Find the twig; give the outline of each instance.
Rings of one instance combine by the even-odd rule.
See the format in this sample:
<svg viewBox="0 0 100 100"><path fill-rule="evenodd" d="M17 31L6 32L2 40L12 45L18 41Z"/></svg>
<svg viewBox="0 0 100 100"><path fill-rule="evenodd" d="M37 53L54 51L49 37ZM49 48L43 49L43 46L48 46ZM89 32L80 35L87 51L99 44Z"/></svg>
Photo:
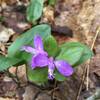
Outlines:
<svg viewBox="0 0 100 100"><path fill-rule="evenodd" d="M79 100L80 93L83 86L83 83L85 79L87 68L85 63L83 66L83 73L82 78L78 92L75 100Z"/></svg>
<svg viewBox="0 0 100 100"><path fill-rule="evenodd" d="M79 100L79 96L83 85L83 83L85 79L85 74L87 77L87 86L86 87L88 91L89 81L89 77L88 79L89 73L89 69L90 65L89 67L90 63L90 59L89 59L84 66L84 69L82 79L78 92L77 96L75 100ZM95 36L93 40L93 42L91 46L91 50L93 50L94 45L98 35L100 31L100 27L97 27L97 31ZM86 74L87 72L87 76Z"/></svg>
<svg viewBox="0 0 100 100"><path fill-rule="evenodd" d="M87 62L87 84L86 89L88 92L89 84L89 75L90 63L90 58ZM99 28L98 26L97 31L93 40L92 47L91 45L91 50L93 50L94 45L98 35L100 31L100 26Z"/></svg>

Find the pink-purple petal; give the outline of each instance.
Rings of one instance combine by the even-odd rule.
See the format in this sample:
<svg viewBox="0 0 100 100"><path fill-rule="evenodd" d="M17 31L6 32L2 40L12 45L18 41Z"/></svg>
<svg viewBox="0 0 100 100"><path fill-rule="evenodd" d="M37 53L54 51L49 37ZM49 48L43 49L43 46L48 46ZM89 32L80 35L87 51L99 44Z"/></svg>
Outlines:
<svg viewBox="0 0 100 100"><path fill-rule="evenodd" d="M30 46L23 46L21 49L21 51L25 51L32 54L36 54L37 51L33 48Z"/></svg>
<svg viewBox="0 0 100 100"><path fill-rule="evenodd" d="M48 71L48 78L51 80L55 79L54 78L54 73L55 67L54 62L52 57L50 58L49 58Z"/></svg>
<svg viewBox="0 0 100 100"><path fill-rule="evenodd" d="M32 69L36 68L36 65L34 61L35 56L33 56L30 63L32 68Z"/></svg>
<svg viewBox="0 0 100 100"><path fill-rule="evenodd" d="M39 50L43 50L43 45L42 38L38 35L34 37L34 45L35 49Z"/></svg>
<svg viewBox="0 0 100 100"><path fill-rule="evenodd" d="M35 56L33 60L34 60L35 65L38 67L44 67L48 65L48 57L46 55L42 54L39 54Z"/></svg>
<svg viewBox="0 0 100 100"><path fill-rule="evenodd" d="M55 64L57 69L61 74L65 76L69 76L73 74L73 69L70 64L69 65L66 61L62 60L57 60L59 61L55 61Z"/></svg>

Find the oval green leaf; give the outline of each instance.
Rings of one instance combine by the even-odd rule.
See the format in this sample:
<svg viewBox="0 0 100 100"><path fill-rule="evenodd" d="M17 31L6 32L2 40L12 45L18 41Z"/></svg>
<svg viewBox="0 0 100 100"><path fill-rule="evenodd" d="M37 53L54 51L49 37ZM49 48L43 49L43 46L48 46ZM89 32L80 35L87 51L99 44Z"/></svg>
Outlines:
<svg viewBox="0 0 100 100"><path fill-rule="evenodd" d="M27 8L27 19L29 22L33 22L33 23L38 19L41 17L43 8L43 4L44 0L31 0L29 6Z"/></svg>
<svg viewBox="0 0 100 100"><path fill-rule="evenodd" d="M51 56L55 57L59 51L59 48L56 41L54 37L50 35L51 36L49 36L45 39L44 40L44 47L46 51L47 51L49 56Z"/></svg>
<svg viewBox="0 0 100 100"><path fill-rule="evenodd" d="M48 37L50 34L51 36L50 32L51 34L51 30L50 26L49 26L45 24L40 24L42 25L38 25L32 28L18 37L12 44L8 49L8 56L10 57L17 56L15 57L20 57L21 55L21 53L20 48L24 45L28 45L33 44L33 40L35 35L38 34L44 39Z"/></svg>
<svg viewBox="0 0 100 100"><path fill-rule="evenodd" d="M22 61L21 59L13 58L6 57L2 55L0 55L0 71L2 71L6 70L10 67L11 67L16 64Z"/></svg>
<svg viewBox="0 0 100 100"><path fill-rule="evenodd" d="M46 83L48 80L48 73L47 68L35 68L33 71L30 66L27 66L27 71L28 79L29 81L39 85Z"/></svg>
<svg viewBox="0 0 100 100"><path fill-rule="evenodd" d="M68 62L69 64L73 65L77 62L79 61L80 57L81 57L83 52L83 48L78 46L79 47L75 47L71 46L70 48L65 47L61 47L61 51L59 55L56 57L56 60L64 60Z"/></svg>
<svg viewBox="0 0 100 100"><path fill-rule="evenodd" d="M91 50L88 46L78 42L68 42L70 43L66 43L61 46L63 48L67 47L68 48L72 47L70 46L75 47L79 47L83 48L83 52L78 62L75 62L77 63L73 65L76 66L77 66L83 63L89 59L93 56L93 52Z"/></svg>

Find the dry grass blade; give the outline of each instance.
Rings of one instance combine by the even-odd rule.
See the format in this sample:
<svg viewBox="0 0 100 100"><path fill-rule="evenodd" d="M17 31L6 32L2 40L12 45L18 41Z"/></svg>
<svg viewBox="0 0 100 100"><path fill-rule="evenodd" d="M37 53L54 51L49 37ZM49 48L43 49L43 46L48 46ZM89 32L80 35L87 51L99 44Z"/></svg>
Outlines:
<svg viewBox="0 0 100 100"><path fill-rule="evenodd" d="M87 82L86 90L87 89L88 91L89 83L89 69L90 65L89 67L90 63L90 59L89 59L84 66L84 69L82 79L78 92L75 100L79 100L79 96L83 85L83 83L85 79L86 78ZM91 49L92 51L95 44L95 42L97 38L98 34L100 34L100 26L96 28L98 29L97 30L94 38L91 46ZM86 77L85 77L85 76L86 76Z"/></svg>
<svg viewBox="0 0 100 100"><path fill-rule="evenodd" d="M87 62L87 84L86 88L88 91L89 83L89 71L90 67L89 69L90 65L89 67L90 63L90 58ZM91 45L91 49L92 51L95 44L95 42L100 31L100 26L99 28L98 26L97 31L93 40L92 47Z"/></svg>

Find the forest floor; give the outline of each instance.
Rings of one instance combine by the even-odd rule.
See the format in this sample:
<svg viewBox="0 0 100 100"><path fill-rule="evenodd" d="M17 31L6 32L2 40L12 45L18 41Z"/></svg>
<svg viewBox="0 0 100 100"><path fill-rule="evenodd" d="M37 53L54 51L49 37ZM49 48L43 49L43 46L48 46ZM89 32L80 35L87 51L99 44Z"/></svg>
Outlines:
<svg viewBox="0 0 100 100"><path fill-rule="evenodd" d="M43 14L38 23L47 23L51 25L52 29L52 35L54 35L59 44L60 44L66 41L78 41L88 45L91 49L92 44L93 45L93 49L94 55L88 64L86 61L86 63L77 68L75 74L69 78L64 82L54 85L50 88L45 89L44 87L41 88L29 82L28 81L26 74L26 70L25 65L21 66L18 67L17 72L17 80L16 77L12 77L9 73L5 72L0 73L0 100L96 100L100 100L100 11L99 13L100 7L100 0L57 0L57 2L54 7L46 5L43 10ZM29 3L28 0L0 0L0 16L3 16L3 18L0 17L0 54L2 54L6 55L8 46L21 34L25 31L31 28L31 24L30 23L26 21L26 14L25 16L26 8L27 4ZM15 74L16 72L16 68L12 66L9 70L10 72ZM89 74L87 75L85 70L88 66L89 67L88 72L89 70ZM94 97L98 95L99 95L97 99Z"/></svg>

